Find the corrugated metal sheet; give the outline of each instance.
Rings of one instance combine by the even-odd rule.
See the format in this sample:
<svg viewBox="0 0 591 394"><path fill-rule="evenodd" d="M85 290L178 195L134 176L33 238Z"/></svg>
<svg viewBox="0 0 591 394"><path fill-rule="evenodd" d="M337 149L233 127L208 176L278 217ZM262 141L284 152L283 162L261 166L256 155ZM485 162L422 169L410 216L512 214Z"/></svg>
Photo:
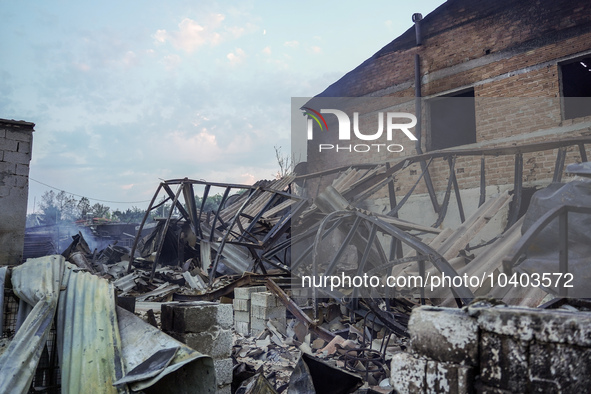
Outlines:
<svg viewBox="0 0 591 394"><path fill-rule="evenodd" d="M123 358L126 371L130 371L162 349L179 348L176 354L165 370L152 378L131 384L131 388L136 392L150 387L151 392L166 393L213 393L217 392L213 359L198 352L171 337L147 323L130 312L118 307L117 312L123 352ZM172 373L178 371L179 377Z"/></svg>
<svg viewBox="0 0 591 394"><path fill-rule="evenodd" d="M57 249L53 242L53 236L50 234L41 234L26 232L24 237L23 260L26 260L30 258L34 258L46 256L58 253Z"/></svg>
<svg viewBox="0 0 591 394"><path fill-rule="evenodd" d="M178 348L177 353L167 366L155 376L131 383L134 391L150 387L158 393L168 392L181 393L185 392L216 393L216 381L212 359L193 350L146 323L133 314L116 308L114 288L108 281L87 272L77 271L77 267L66 262L62 256L56 255L30 260L12 270L12 283L15 294L25 303L33 307L4 353L0 357L0 393L26 393L29 389L55 314L57 309L57 337L61 376L61 393L129 393L128 385L112 385L125 376L125 371L130 371L162 349ZM1 269L0 278L7 270Z"/></svg>
<svg viewBox="0 0 591 394"><path fill-rule="evenodd" d="M7 348L0 358L0 393L26 393L30 387L32 379L48 335L58 302L60 286L65 260L62 256L57 255L28 260L25 264L12 268L12 283L15 294L22 300L33 307Z"/></svg>
<svg viewBox="0 0 591 394"><path fill-rule="evenodd" d="M128 392L125 386L114 388L113 383L124 376L123 364L121 358L121 341L117 324L116 305L113 286L103 279L86 272L74 272L75 266L68 264L64 274L63 283L66 288L60 296L58 311L58 346L62 372L62 393L121 393Z"/></svg>

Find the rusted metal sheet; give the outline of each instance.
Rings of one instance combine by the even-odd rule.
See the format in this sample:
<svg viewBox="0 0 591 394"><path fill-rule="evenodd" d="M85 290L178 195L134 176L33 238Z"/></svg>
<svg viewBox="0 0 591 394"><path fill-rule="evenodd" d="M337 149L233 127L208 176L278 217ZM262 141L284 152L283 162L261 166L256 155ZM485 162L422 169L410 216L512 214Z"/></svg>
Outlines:
<svg viewBox="0 0 591 394"><path fill-rule="evenodd" d="M29 305L32 309L12 340L0 357L0 393L27 393L31 384L35 371L48 336L58 303L61 282L65 264L65 259L58 255L54 255L29 260L25 263L12 269L12 284L14 292L18 297Z"/></svg>

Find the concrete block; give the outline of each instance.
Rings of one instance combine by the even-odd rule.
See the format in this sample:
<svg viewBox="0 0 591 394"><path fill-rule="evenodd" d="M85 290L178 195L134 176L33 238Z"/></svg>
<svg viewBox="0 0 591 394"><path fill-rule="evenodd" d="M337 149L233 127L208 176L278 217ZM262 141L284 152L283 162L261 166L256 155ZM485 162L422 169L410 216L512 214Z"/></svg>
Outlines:
<svg viewBox="0 0 591 394"><path fill-rule="evenodd" d="M20 141L30 142L32 139L32 132L30 131L13 131L7 130L5 135L7 139L10 139Z"/></svg>
<svg viewBox="0 0 591 394"><path fill-rule="evenodd" d="M397 392L404 393L424 393L426 388L426 360L418 359L411 354L404 352L400 352L393 355L391 362L391 369L390 384Z"/></svg>
<svg viewBox="0 0 591 394"><path fill-rule="evenodd" d="M256 330L259 332L267 328L267 323L266 325L267 320L261 319L252 319L250 323L250 326L251 330Z"/></svg>
<svg viewBox="0 0 591 394"><path fill-rule="evenodd" d="M197 333L181 333L171 332L167 334L184 343L193 349L205 355L209 355L215 360L219 360L229 358L231 355L233 343L232 330L219 330Z"/></svg>
<svg viewBox="0 0 591 394"><path fill-rule="evenodd" d="M14 176L15 184L14 186L17 188L26 188L28 185L28 180L29 180L28 176Z"/></svg>
<svg viewBox="0 0 591 394"><path fill-rule="evenodd" d="M212 327L218 327L222 329L230 329L233 325L234 318L232 305L209 302L190 302L192 303L172 304L164 304L161 309L162 315L162 330L167 331L181 333L197 333L209 330Z"/></svg>
<svg viewBox="0 0 591 394"><path fill-rule="evenodd" d="M284 305L279 301L275 295L269 292L262 292L258 293L253 293L251 299L251 306L258 306L268 308L276 307L281 305L282 306Z"/></svg>
<svg viewBox="0 0 591 394"><path fill-rule="evenodd" d="M529 353L529 374L531 381L531 392L561 392L580 393L587 392L591 386L591 349L559 344L534 343L530 344Z"/></svg>
<svg viewBox="0 0 591 394"><path fill-rule="evenodd" d="M216 375L216 380L218 385L224 385L231 384L232 380L233 372L233 365L232 358L225 358L227 359L214 360L214 367Z"/></svg>
<svg viewBox="0 0 591 394"><path fill-rule="evenodd" d="M528 308L508 307L497 307L493 308L483 307L471 307L468 312L477 318L478 324L482 330L502 335L514 336L523 341L528 341L535 339L540 342L569 344L587 347L591 347L591 312L575 312L555 310L544 310Z"/></svg>
<svg viewBox="0 0 591 394"><path fill-rule="evenodd" d="M24 176L28 176L29 172L29 166L25 164L18 164L16 165L16 169L15 171L16 175Z"/></svg>
<svg viewBox="0 0 591 394"><path fill-rule="evenodd" d="M10 195L10 191L12 190L12 187L8 186L0 186L0 197L6 197Z"/></svg>
<svg viewBox="0 0 591 394"><path fill-rule="evenodd" d="M255 328L256 329L262 330L266 328L267 328L267 322L271 320L272 321L278 323L275 325L284 326L288 323L285 317L278 319L277 318L269 319L251 319L250 326L251 324L251 329Z"/></svg>
<svg viewBox="0 0 591 394"><path fill-rule="evenodd" d="M268 307L264 307L255 305L251 305L251 319L264 319L262 320L274 319L285 320L286 313L286 309L284 306Z"/></svg>
<svg viewBox="0 0 591 394"><path fill-rule="evenodd" d="M18 152L25 153L30 153L31 151L31 143L29 142L19 142L18 145Z"/></svg>
<svg viewBox="0 0 591 394"><path fill-rule="evenodd" d="M245 336L249 336L250 334L250 322L244 322L236 321L234 326L236 332Z"/></svg>
<svg viewBox="0 0 591 394"><path fill-rule="evenodd" d="M493 333L481 332L480 349L480 372L481 380L485 385L515 392L526 392L528 383L528 356L527 352L528 348L527 343L509 337L501 336Z"/></svg>
<svg viewBox="0 0 591 394"><path fill-rule="evenodd" d="M435 394L440 393L460 394L473 392L474 368L460 365L435 361L428 361L426 369L426 392Z"/></svg>
<svg viewBox="0 0 591 394"><path fill-rule="evenodd" d="M240 311L235 311L234 314L234 322L250 322L250 312Z"/></svg>
<svg viewBox="0 0 591 394"><path fill-rule="evenodd" d="M31 159L31 153L24 153L8 151L4 151L4 161L17 164L26 164L28 165Z"/></svg>
<svg viewBox="0 0 591 394"><path fill-rule="evenodd" d="M1 173L0 174L0 186L12 187L16 187L17 179L18 177L13 174ZM24 177L19 177L22 178Z"/></svg>
<svg viewBox="0 0 591 394"><path fill-rule="evenodd" d="M0 173L13 174L17 173L16 172L17 165L14 163L6 161L2 161L4 162L0 162Z"/></svg>
<svg viewBox="0 0 591 394"><path fill-rule="evenodd" d="M264 329L254 328L252 326L250 332L251 336L255 337L257 336L264 331Z"/></svg>
<svg viewBox="0 0 591 394"><path fill-rule="evenodd" d="M476 320L458 308L443 308L422 306L412 311L408 327L411 339L411 348L415 353L437 361L465 365L478 366L478 344L479 332Z"/></svg>
<svg viewBox="0 0 591 394"><path fill-rule="evenodd" d="M234 299L233 301L233 305L234 311L240 311L249 312L250 310L250 301L245 299Z"/></svg>
<svg viewBox="0 0 591 394"><path fill-rule="evenodd" d="M5 139L0 139L0 150L16 152L17 150L18 145L18 141L4 138Z"/></svg>
<svg viewBox="0 0 591 394"><path fill-rule="evenodd" d="M243 299L250 300L253 293L262 292L266 292L268 289L264 286L255 286L253 287L247 287L235 288L234 291L234 298L237 299Z"/></svg>

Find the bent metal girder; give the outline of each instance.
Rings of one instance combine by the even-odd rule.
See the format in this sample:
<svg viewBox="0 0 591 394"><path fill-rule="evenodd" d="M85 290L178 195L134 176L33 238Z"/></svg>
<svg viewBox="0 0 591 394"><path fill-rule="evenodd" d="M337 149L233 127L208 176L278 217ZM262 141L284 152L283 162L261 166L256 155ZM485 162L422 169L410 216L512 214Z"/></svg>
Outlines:
<svg viewBox="0 0 591 394"><path fill-rule="evenodd" d="M379 232L391 238L392 242L398 241L414 250L419 255L415 258L421 266L428 260L439 272L452 279L459 276L457 272L442 255L416 237L381 219L358 211L336 211L327 215L320 223L303 233L303 235L297 242L314 236L314 243L304 250L291 267L294 272L307 258L312 264L315 275L330 276L336 271L339 260L349 245L353 245L363 253L358 265L357 276L374 269L384 270L404 261L403 259L389 261L384 252L376 233ZM348 229L341 245L335 252L323 272L319 272L318 249L326 237L339 227ZM459 304L467 305L475 296L465 285L450 288ZM332 296L339 299L345 298L336 292ZM374 263L374 267L369 267L368 263L371 259ZM373 258L369 258L373 253Z"/></svg>
<svg viewBox="0 0 591 394"><path fill-rule="evenodd" d="M138 246L140 235L151 212L160 207L168 201L172 202L161 233L156 244L156 252L152 268L152 279L159 261L166 232L174 219L172 212L176 209L188 224L202 247L210 248L214 253L213 261L204 263L211 266L211 282L215 277L216 268L222 257L230 268L239 273L249 270L255 271L258 265L264 273L260 255L273 246L289 230L291 218L299 214L308 201L286 192L292 180L290 176L271 182L267 185L246 185L209 182L185 178L164 181L160 183L151 201L138 230L132 249L128 272L131 272L135 252ZM219 206L213 211L205 213L206 199L211 195L213 187L223 190ZM282 260L277 256L272 256L263 260L276 267L288 272L287 262ZM203 188L200 207L196 202L194 187L199 186ZM242 191L232 203L230 197L231 190ZM163 190L165 193L163 201L155 205L158 196ZM176 192L171 189L175 186L179 187ZM255 229L256 225L262 228Z"/></svg>

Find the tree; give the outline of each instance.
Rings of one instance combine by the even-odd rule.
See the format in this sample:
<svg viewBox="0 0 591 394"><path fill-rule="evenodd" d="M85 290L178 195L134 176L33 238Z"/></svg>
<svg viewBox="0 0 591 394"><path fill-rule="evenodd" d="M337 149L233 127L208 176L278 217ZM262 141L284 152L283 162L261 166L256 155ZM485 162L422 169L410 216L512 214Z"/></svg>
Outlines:
<svg viewBox="0 0 591 394"><path fill-rule="evenodd" d="M76 218L76 211L77 200L71 195L67 195L65 191L60 191L55 197L56 205L60 213L60 219L63 221L74 221Z"/></svg>
<svg viewBox="0 0 591 394"><path fill-rule="evenodd" d="M288 156L281 153L281 147L274 146L276 158L279 168L275 176L276 179L280 179L289 174L293 172L293 168L295 164L293 156Z"/></svg>
<svg viewBox="0 0 591 394"><path fill-rule="evenodd" d="M109 218L110 214L109 216L110 207L104 205L99 203L95 203L91 208L91 213L94 219L95 218Z"/></svg>
<svg viewBox="0 0 591 394"><path fill-rule="evenodd" d="M51 190L47 191L42 195L41 200L39 207L41 211L41 219L44 224L48 225L57 224L61 218L61 213L57 205L55 191Z"/></svg>
<svg viewBox="0 0 591 394"><path fill-rule="evenodd" d="M118 209L113 212L113 216L117 218L119 221L127 223L140 222L143 218L145 214L145 210L142 210L137 207L133 206L130 210L129 208L124 211Z"/></svg>
<svg viewBox="0 0 591 394"><path fill-rule="evenodd" d="M214 195L208 195L203 210L204 214L206 212L213 211L217 211L222 199L222 195L218 193ZM199 196L195 196L195 201L197 209L201 209L202 200Z"/></svg>
<svg viewBox="0 0 591 394"><path fill-rule="evenodd" d="M86 219L87 215L91 213L92 209L89 199L85 197L82 197L78 203L76 207L77 211L77 218L80 219Z"/></svg>

